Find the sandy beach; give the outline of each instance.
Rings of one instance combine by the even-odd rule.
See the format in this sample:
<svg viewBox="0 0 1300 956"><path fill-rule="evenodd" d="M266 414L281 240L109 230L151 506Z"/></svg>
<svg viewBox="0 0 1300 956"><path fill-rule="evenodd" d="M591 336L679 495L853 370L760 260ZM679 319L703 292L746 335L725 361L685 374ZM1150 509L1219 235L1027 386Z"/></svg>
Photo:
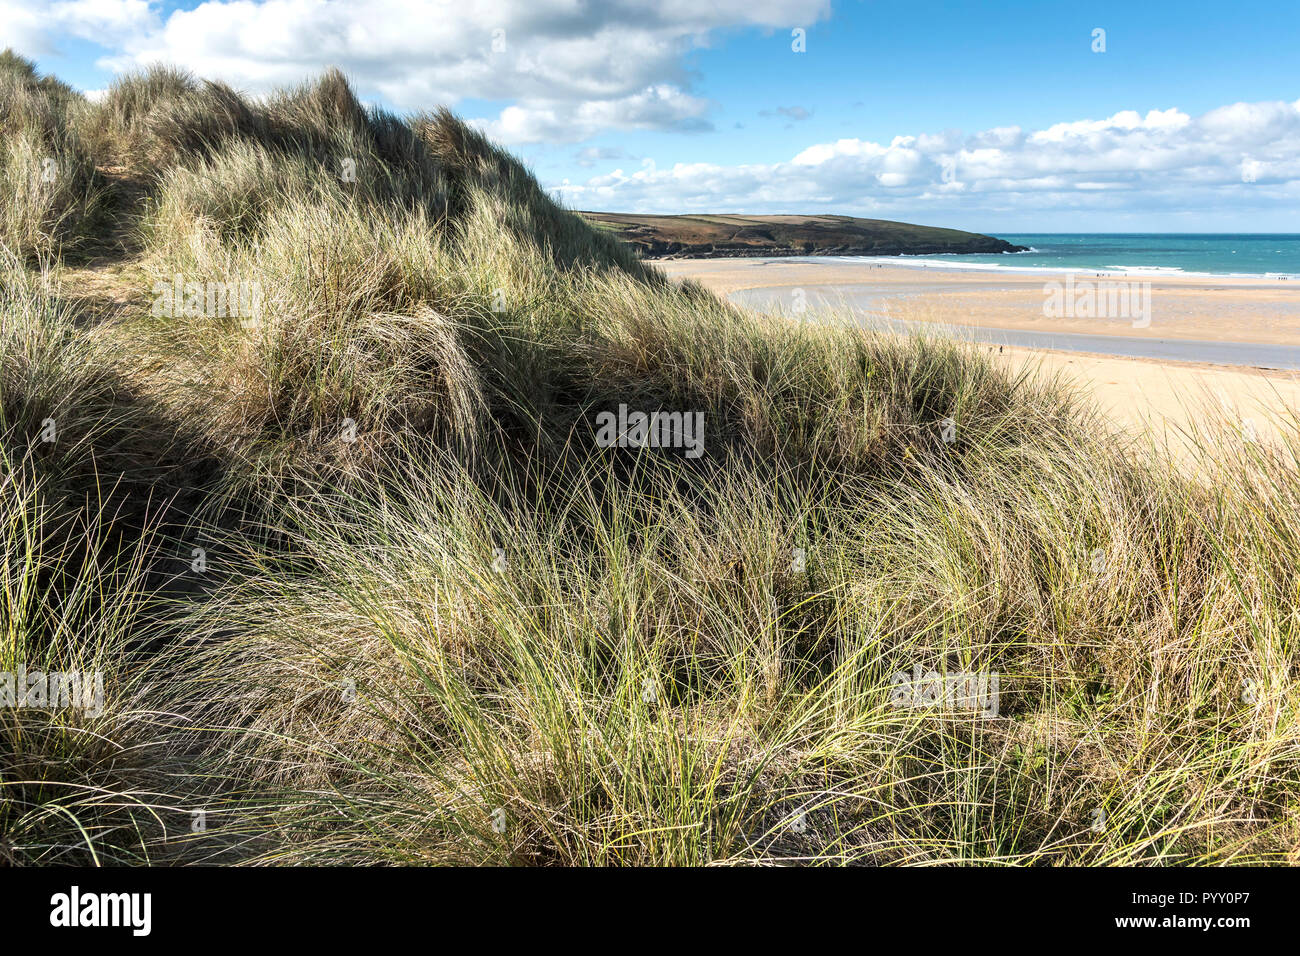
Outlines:
<svg viewBox="0 0 1300 956"><path fill-rule="evenodd" d="M1075 279L1150 281L1150 325L1138 328L1129 318L1045 316L1045 282L1065 282L1066 275L836 261L750 259L658 261L657 265L673 278L696 280L710 289L757 307L788 309L787 298L797 288L814 304L849 306L862 302L901 321L982 327L1026 333L1063 333L1092 336L1072 351L1011 345L984 345L997 360L1017 369L1029 365L1049 374L1061 373L1079 384L1120 427L1145 430L1171 445L1183 444L1215 412L1240 425L1241 435L1276 441L1280 421L1291 420L1300 404L1300 372L1268 368L1270 356L1300 345L1300 282L1256 278L1159 275L1075 275ZM1250 354L1264 356L1264 362L1238 365L1175 361L1108 354L1113 347L1136 339L1239 343L1262 346ZM747 295L750 290L766 290L767 296Z"/></svg>
<svg viewBox="0 0 1300 956"><path fill-rule="evenodd" d="M856 264L840 260L720 259L680 260L657 262L670 276L692 278L726 296L742 290L787 288L868 290L906 304L909 320L949 322L1018 330L1241 342L1300 346L1300 281L1229 276L1213 277L1131 273L1127 275L1075 273L1075 282L1151 282L1150 325L1136 329L1128 318L1051 317L1044 315L1044 284L1051 281L1065 282L1067 274L906 265Z"/></svg>

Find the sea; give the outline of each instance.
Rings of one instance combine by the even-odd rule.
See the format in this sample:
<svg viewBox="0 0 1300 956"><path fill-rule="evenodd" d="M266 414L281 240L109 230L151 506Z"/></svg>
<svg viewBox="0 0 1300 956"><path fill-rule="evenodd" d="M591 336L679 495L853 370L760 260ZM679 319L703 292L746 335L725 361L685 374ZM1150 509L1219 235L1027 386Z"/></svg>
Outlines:
<svg viewBox="0 0 1300 956"><path fill-rule="evenodd" d="M1050 234L996 234L1000 238L1030 250L1022 253L888 257L877 260L898 263L902 260L951 268L1008 269L1019 271L1050 271L1071 270L1125 274L1231 276L1300 279L1300 234L1108 234L1104 233Z"/></svg>

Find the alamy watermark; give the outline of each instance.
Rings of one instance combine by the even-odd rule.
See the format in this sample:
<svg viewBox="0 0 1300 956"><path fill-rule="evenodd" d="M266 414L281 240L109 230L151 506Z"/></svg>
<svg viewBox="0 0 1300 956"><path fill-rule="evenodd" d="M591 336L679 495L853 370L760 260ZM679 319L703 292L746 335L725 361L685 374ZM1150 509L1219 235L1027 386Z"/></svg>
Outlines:
<svg viewBox="0 0 1300 956"><path fill-rule="evenodd" d="M943 674L933 670L923 673L920 665L915 665L910 675L905 671L897 671L892 678L891 700L895 707L910 707L919 709L968 710L977 711L987 718L998 716L1000 672L962 672Z"/></svg>
<svg viewBox="0 0 1300 956"><path fill-rule="evenodd" d="M1071 273L1066 276L1065 282L1051 281L1044 284L1044 301L1043 314L1049 318L1123 318L1131 320L1133 328L1148 328L1151 322L1151 283L1147 281L1119 280L1079 280Z"/></svg>
<svg viewBox="0 0 1300 956"><path fill-rule="evenodd" d="M58 928L96 927L117 927L130 928L134 937L150 936L152 896L147 892L116 893L104 892L82 892L76 884L66 893L56 893L50 897L51 912L49 918L50 926Z"/></svg>
<svg viewBox="0 0 1300 956"><path fill-rule="evenodd" d="M178 273L170 283L162 280L155 283L152 290L155 296L151 312L154 317L200 317L217 318L232 317L250 319L260 315L262 304L262 291L260 283L254 281L208 282L188 282Z"/></svg>
<svg viewBox="0 0 1300 956"><path fill-rule="evenodd" d="M639 448L685 448L686 458L699 458L703 454L704 430L704 412L674 412L656 411L648 413L640 411L629 412L627 404L619 404L617 413L603 410L596 415L596 442L600 447Z"/></svg>
<svg viewBox="0 0 1300 956"><path fill-rule="evenodd" d="M101 716L104 706L104 682L102 671L60 671L28 670L24 665L16 672L0 671L0 707L51 710L70 709L91 717Z"/></svg>

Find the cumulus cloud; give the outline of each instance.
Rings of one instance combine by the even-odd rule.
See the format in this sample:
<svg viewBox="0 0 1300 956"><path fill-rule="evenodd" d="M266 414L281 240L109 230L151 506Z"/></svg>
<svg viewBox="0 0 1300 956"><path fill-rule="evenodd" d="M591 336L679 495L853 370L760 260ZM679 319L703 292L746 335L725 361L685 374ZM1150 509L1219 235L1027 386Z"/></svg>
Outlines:
<svg viewBox="0 0 1300 956"><path fill-rule="evenodd" d="M683 61L691 50L708 46L715 31L740 27L775 29L810 24L830 15L830 0L662 0L653 4L628 0L583 3L572 0L439 0L415 6L404 0L206 0L192 9L154 15L145 0L0 0L0 42L41 53L60 30L95 40L112 51L101 64L118 71L158 62L174 63L205 77L222 79L254 94L297 81L329 64L341 67L363 89L406 111L468 100L508 103L496 116L482 117L479 124L506 143L580 141L599 129L658 129L691 131L708 128L709 103L691 92L692 78Z"/></svg>
<svg viewBox="0 0 1300 956"><path fill-rule="evenodd" d="M52 23L83 39L93 40L102 45L123 43L144 32L156 28L159 21L146 0L58 0L49 4L48 11Z"/></svg>
<svg viewBox="0 0 1300 956"><path fill-rule="evenodd" d="M1004 126L967 135L954 131L896 136L886 144L854 138L810 145L782 163L722 165L696 163L609 173L566 188L566 201L580 208L617 208L632 211L809 211L820 206L844 213L919 215L924 209L997 212L1030 207L1040 210L1138 209L1185 210L1222 208L1226 196L1243 208L1268 208L1280 201L1295 204L1300 198L1300 102L1233 103L1194 118L1176 109L1119 112L1105 119L1065 121L1036 131Z"/></svg>
<svg viewBox="0 0 1300 956"><path fill-rule="evenodd" d="M686 94L671 85L661 84L624 97L575 103L550 103L546 105L512 105L503 109L496 120L479 120L473 121L493 138L506 143L579 142L607 129L647 129L689 131L701 131L712 127L703 116L707 108L706 102Z"/></svg>
<svg viewBox="0 0 1300 956"><path fill-rule="evenodd" d="M11 46L30 56L47 54L57 50L57 38L68 35L91 40L106 46L116 46L159 26L159 21L145 0L24 0L0 0L0 48Z"/></svg>

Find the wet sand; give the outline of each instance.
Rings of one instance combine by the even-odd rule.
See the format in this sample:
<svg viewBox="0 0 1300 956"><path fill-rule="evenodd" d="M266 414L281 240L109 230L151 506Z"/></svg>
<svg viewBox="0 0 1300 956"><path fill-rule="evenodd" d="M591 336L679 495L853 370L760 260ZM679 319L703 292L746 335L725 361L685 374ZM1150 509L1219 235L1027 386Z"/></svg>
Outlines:
<svg viewBox="0 0 1300 956"><path fill-rule="evenodd" d="M725 296L743 290L764 289L786 291L801 288L808 294L851 300L858 295L906 309L908 321L925 321L1037 333L1064 333L1300 346L1300 280L1158 275L1075 273L1075 281L1134 281L1151 283L1150 326L1136 329L1129 318L1047 317L1045 313L1045 282L1064 282L1067 274L847 262L842 260L686 259L656 262L669 276L693 278Z"/></svg>
<svg viewBox="0 0 1300 956"><path fill-rule="evenodd" d="M1055 331L1044 328L1001 328L989 325L950 324L958 319L946 319L947 314L962 319L971 311L959 306L920 302L918 294L889 295L861 284L827 290L823 288L775 287L736 290L728 296L733 302L767 312L790 312L797 295L806 307L803 315L858 313L867 325L891 331L906 331L910 323L917 321L940 325L946 334L976 342L1044 350L1110 354L1125 357L1300 371L1300 345L1251 342L1211 341L1181 337L1158 337L1138 334L1145 321L1129 325L1134 334Z"/></svg>
<svg viewBox="0 0 1300 956"><path fill-rule="evenodd" d="M995 360L1017 370L1028 366L1072 380L1120 427L1152 435L1162 442L1183 446L1212 419L1222 419L1241 440L1277 440L1281 422L1293 421L1300 406L1300 374L1278 366L1300 367L1300 282L1239 277L1127 276L1151 283L1150 326L1136 328L1130 319L1044 316L1044 282L1065 280L1064 274L1018 273L809 260L666 260L656 263L672 278L689 278L745 304L781 312L793 312L793 290L800 289L813 316L820 305L847 308L867 322L901 328L913 323L937 324L983 344ZM1076 273L1076 280L1096 276Z"/></svg>

